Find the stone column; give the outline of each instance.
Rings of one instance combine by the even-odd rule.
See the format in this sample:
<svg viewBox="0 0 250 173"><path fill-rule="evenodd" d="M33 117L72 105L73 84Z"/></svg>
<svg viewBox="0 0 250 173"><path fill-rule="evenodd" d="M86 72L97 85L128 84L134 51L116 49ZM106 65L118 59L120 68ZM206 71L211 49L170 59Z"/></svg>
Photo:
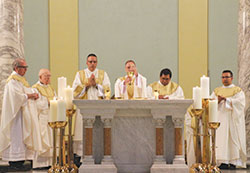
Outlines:
<svg viewBox="0 0 250 173"><path fill-rule="evenodd" d="M239 7L238 34L238 76L239 82L238 80L239 85L243 90L245 94L246 102L245 112L246 128L247 153L248 157L248 164L250 164L250 67L250 16L250 0L239 0Z"/></svg>
<svg viewBox="0 0 250 173"><path fill-rule="evenodd" d="M155 131L156 139L155 137L156 147L155 151L156 156L154 160L154 163L164 163L166 162L163 155L164 155L164 131L163 126L165 122L166 119L165 116L160 117L154 118L155 127Z"/></svg>
<svg viewBox="0 0 250 173"><path fill-rule="evenodd" d="M21 0L1 0L0 3L0 63L0 99L0 114L2 111L2 105L3 91L5 83L6 80L11 73L12 71L12 67L11 65L14 59L19 58L24 58L24 52L23 29L23 1Z"/></svg>
<svg viewBox="0 0 250 173"><path fill-rule="evenodd" d="M95 119L94 115L93 117L83 117L83 121L84 125L83 123L85 130L85 137L84 141L85 145L84 150L84 155L83 164L94 164L93 153L93 126Z"/></svg>
<svg viewBox="0 0 250 173"><path fill-rule="evenodd" d="M184 145L183 128L184 119L182 118L173 118L174 125L175 129L175 157L173 161L173 164L185 164L184 151Z"/></svg>
<svg viewBox="0 0 250 173"><path fill-rule="evenodd" d="M111 148L112 148L111 144L112 146L112 118L101 117L102 119L103 124L104 122L104 157L102 161L102 164L113 164L112 153Z"/></svg>

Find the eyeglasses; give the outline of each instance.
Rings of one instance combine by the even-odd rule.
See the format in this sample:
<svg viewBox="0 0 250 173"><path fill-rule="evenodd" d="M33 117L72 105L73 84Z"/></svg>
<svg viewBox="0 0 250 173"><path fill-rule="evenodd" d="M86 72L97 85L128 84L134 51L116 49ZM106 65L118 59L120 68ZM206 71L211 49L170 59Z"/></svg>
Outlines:
<svg viewBox="0 0 250 173"><path fill-rule="evenodd" d="M171 79L169 78L161 78L162 80L166 80L167 81Z"/></svg>
<svg viewBox="0 0 250 173"><path fill-rule="evenodd" d="M87 61L90 63L97 63L97 61Z"/></svg>
<svg viewBox="0 0 250 173"><path fill-rule="evenodd" d="M29 67L27 66L16 66L19 68L23 68L27 69Z"/></svg>
<svg viewBox="0 0 250 173"><path fill-rule="evenodd" d="M224 79L228 79L232 77L230 76L223 76L220 78Z"/></svg>

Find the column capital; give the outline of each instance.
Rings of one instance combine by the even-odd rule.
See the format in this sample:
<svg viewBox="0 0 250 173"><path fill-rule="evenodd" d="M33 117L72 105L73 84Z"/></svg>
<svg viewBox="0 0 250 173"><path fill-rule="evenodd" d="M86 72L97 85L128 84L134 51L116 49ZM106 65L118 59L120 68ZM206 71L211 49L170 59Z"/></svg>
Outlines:
<svg viewBox="0 0 250 173"><path fill-rule="evenodd" d="M173 116L173 120L172 118L174 125L174 127L177 128L183 128L184 120L184 118L174 118Z"/></svg>
<svg viewBox="0 0 250 173"><path fill-rule="evenodd" d="M93 125L95 121L95 116L94 118L90 117L92 118L83 118L83 123L85 128L93 128Z"/></svg>
<svg viewBox="0 0 250 173"><path fill-rule="evenodd" d="M111 128L112 126L112 122L113 118L107 117L101 117L101 120L104 124L104 128Z"/></svg>
<svg viewBox="0 0 250 173"><path fill-rule="evenodd" d="M165 117L161 118L157 117L159 118L154 118L153 120L156 127L157 128L163 128L163 126L166 120Z"/></svg>

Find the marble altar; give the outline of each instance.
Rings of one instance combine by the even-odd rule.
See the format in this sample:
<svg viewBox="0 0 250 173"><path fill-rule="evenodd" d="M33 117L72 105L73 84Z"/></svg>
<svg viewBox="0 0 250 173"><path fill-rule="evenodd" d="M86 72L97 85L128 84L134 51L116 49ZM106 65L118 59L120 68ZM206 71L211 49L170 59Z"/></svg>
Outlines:
<svg viewBox="0 0 250 173"><path fill-rule="evenodd" d="M83 120L84 125L83 134L83 163L80 168L80 172L109 172L130 173L167 172L188 172L188 168L184 159L184 151L183 130L184 116L188 107L192 104L192 100L184 99L186 100L74 100L74 102L80 110ZM173 159L166 158L172 151ZM172 120L173 130L168 127ZM172 134L172 140L170 134Z"/></svg>

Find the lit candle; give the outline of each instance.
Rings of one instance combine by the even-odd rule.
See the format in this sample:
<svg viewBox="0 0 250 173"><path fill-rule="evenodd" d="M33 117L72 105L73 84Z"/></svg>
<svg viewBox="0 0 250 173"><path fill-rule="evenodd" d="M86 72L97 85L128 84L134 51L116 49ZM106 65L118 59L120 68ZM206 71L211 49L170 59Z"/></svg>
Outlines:
<svg viewBox="0 0 250 173"><path fill-rule="evenodd" d="M72 109L73 105L73 101L72 103L73 97L73 88L69 88L71 87L69 85L68 87L64 89L65 94L64 92L65 95L66 105L67 109Z"/></svg>
<svg viewBox="0 0 250 173"><path fill-rule="evenodd" d="M193 88L193 101L194 99L193 108L196 109L202 109L202 101L201 92L201 88L197 86Z"/></svg>
<svg viewBox="0 0 250 173"><path fill-rule="evenodd" d="M209 103L209 122L218 122L218 113L217 115L218 107L218 100L210 100Z"/></svg>
<svg viewBox="0 0 250 173"><path fill-rule="evenodd" d="M209 77L207 77L203 75L200 79L201 93L202 98L209 98Z"/></svg>
<svg viewBox="0 0 250 173"><path fill-rule="evenodd" d="M50 100L50 109L49 122L53 122L57 121L57 101L55 97L53 100Z"/></svg>
<svg viewBox="0 0 250 173"><path fill-rule="evenodd" d="M58 80L58 98L63 97L64 98L65 97L64 94L64 90L66 87L67 83L67 79L64 77L59 77Z"/></svg>
<svg viewBox="0 0 250 173"><path fill-rule="evenodd" d="M57 102L57 121L66 121L66 104L65 99L64 101L61 97Z"/></svg>

